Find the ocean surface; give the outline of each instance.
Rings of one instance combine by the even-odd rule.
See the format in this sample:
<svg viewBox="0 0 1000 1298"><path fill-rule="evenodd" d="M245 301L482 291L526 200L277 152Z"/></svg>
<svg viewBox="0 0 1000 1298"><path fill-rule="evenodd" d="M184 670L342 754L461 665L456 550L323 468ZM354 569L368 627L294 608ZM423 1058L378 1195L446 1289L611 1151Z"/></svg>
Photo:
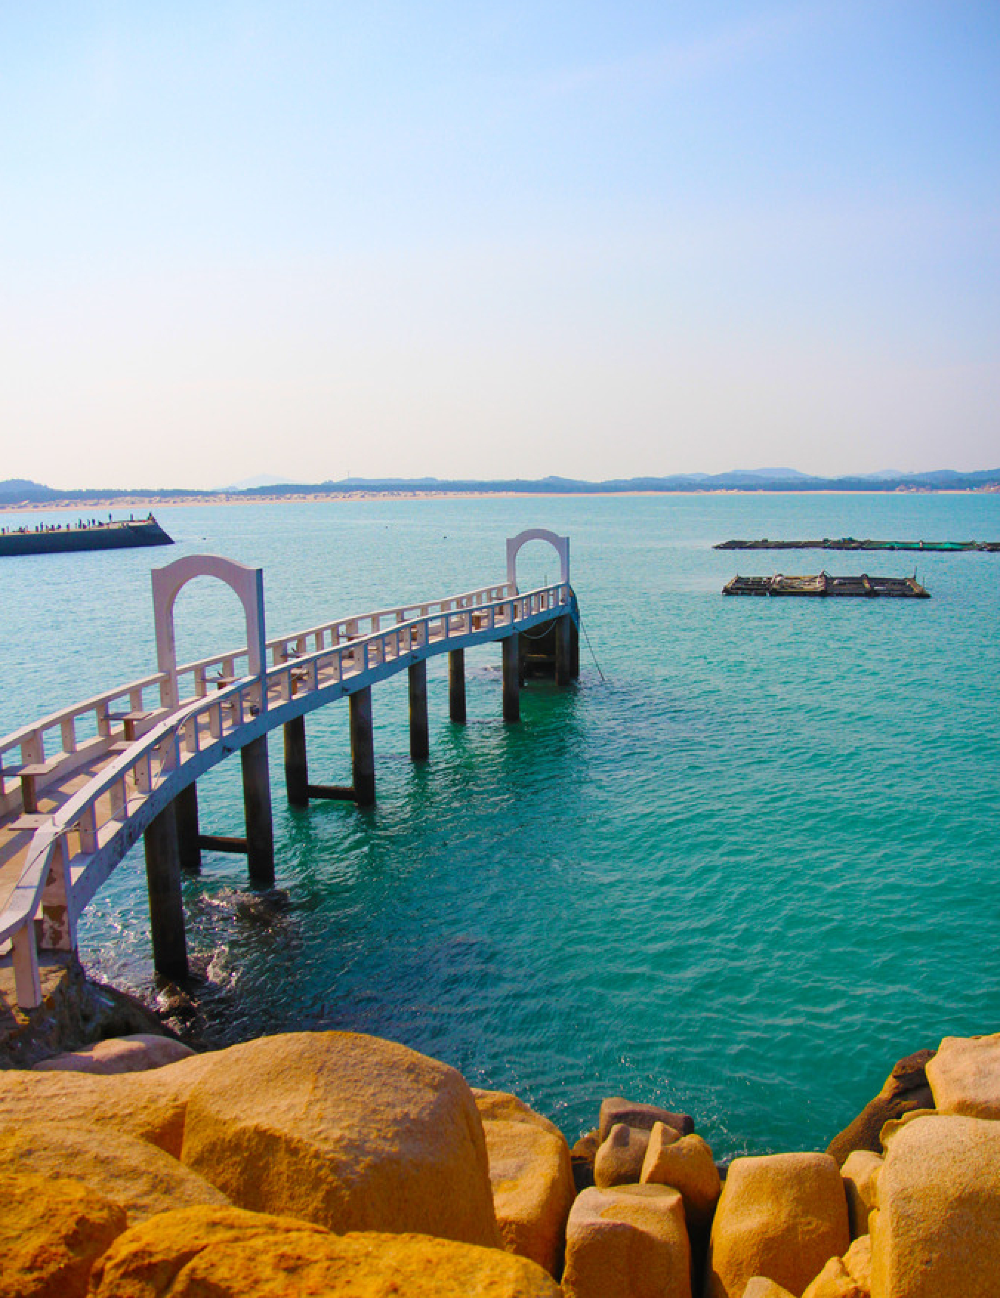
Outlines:
<svg viewBox="0 0 1000 1298"><path fill-rule="evenodd" d="M896 1058L950 1035L1000 1030L1000 708L1000 554L732 554L711 549L726 537L854 537L1000 540L1000 495L863 494L416 500L164 508L157 517L178 542L174 548L0 560L0 733L155 668L149 570L186 553L215 552L264 568L268 632L277 635L342 615L471 589L504 576L504 538L532 525L568 534L583 623L580 683L563 691L544 683L524 691L520 726L502 724L498 645L467 653L469 725L449 724L445 658L430 661L431 761L418 767L408 761L405 674L375 689L378 804L371 812L323 801L294 811L284 803L280 735L271 736L278 894L253 894L243 858L206 853L202 875L185 881L199 1033L215 1044L296 1028L346 1028L388 1036L455 1065L474 1084L514 1091L574 1137L595 1123L600 1098L614 1093L691 1112L718 1155L823 1147L877 1090ZM81 921L81 955L91 973L154 999L141 849L132 851ZM914 560L930 601L722 599L721 586L738 571L913 573ZM187 587L177 604L178 656L186 660L242 643L238 602L228 589L206 580ZM337 703L307 718L311 779L348 782L347 705ZM240 764L230 760L199 783L203 832L241 833ZM537 542L522 551L521 588L559 577L554 552Z"/></svg>

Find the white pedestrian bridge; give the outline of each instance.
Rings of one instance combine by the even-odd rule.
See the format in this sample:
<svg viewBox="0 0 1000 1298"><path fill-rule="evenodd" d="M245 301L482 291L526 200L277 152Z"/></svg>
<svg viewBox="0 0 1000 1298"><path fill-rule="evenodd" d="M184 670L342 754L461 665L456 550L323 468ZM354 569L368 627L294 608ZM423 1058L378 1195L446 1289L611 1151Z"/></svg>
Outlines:
<svg viewBox="0 0 1000 1298"><path fill-rule="evenodd" d="M144 836L154 965L165 976L182 977L188 972L180 871L199 867L201 847L246 852L251 881L265 887L274 880L274 851L266 735L282 726L288 800L301 806L314 797L347 798L366 806L376 799L371 687L405 669L409 672L410 750L414 761L428 756L426 659L449 653L449 716L457 725L465 722L464 650L497 640L503 647L503 717L517 722L530 633L531 658L549 664L557 683L566 684L578 674L578 607L569 579L569 538L535 528L507 540L507 580L457 595L328 622L276 638L265 638L262 571L215 556L188 556L152 572L158 671L50 715L0 739L0 962L13 965L17 1005L26 1010L41 1004L39 951L74 951L78 918L139 836ZM246 612L247 646L178 666L174 655L173 608L178 593L190 579L215 576L236 591ZM339 787L310 784L308 778L304 718L309 712L346 697L350 707L352 785ZM242 759L246 838L215 838L198 831L197 779L237 751ZM548 541L560 557L559 583L521 592L516 583L517 553L530 540Z"/></svg>

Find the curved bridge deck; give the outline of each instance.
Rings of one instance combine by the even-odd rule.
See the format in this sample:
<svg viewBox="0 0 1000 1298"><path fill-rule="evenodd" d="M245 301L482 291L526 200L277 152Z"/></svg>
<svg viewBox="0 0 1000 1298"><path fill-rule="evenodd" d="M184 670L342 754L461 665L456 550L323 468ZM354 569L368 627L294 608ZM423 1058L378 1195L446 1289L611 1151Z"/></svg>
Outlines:
<svg viewBox="0 0 1000 1298"><path fill-rule="evenodd" d="M159 972L176 975L187 972L178 862L201 843L247 851L252 879L265 884L274 878L266 735L283 725L289 800L306 801L309 796L349 796L362 803L375 800L370 695L371 686L407 668L410 673L411 756L426 755L426 658L449 652L452 720L464 721L464 649L497 640L504 646L504 718L518 720L519 633L552 623L557 678L565 682L578 671L576 600L568 580L521 594L512 581L447 598L343 619L265 641L260 671L253 671L254 649L244 648L159 672L101 694L0 739L0 952L14 968L18 1004L27 1009L40 1004L38 949L74 950L78 916L132 845L145 834L154 961ZM305 777L304 716L345 696L350 700L354 786L342 790L309 785ZM235 752L242 753L247 840L210 840L198 834L195 784L203 773Z"/></svg>

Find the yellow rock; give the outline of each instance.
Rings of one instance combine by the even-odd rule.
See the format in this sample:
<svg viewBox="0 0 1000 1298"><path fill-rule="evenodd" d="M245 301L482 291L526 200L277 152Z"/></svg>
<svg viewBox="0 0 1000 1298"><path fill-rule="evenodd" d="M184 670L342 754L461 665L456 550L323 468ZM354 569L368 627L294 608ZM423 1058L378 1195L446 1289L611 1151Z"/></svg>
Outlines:
<svg viewBox="0 0 1000 1298"><path fill-rule="evenodd" d="M153 1034L135 1034L127 1036L107 1039L80 1050L63 1053L33 1065L35 1071L71 1071L107 1074L129 1073L157 1068L192 1056L195 1052L189 1047L171 1038Z"/></svg>
<svg viewBox="0 0 1000 1298"><path fill-rule="evenodd" d="M937 1110L942 1113L993 1119L1000 1119L1000 1034L968 1038L945 1037L936 1055L925 1067Z"/></svg>
<svg viewBox="0 0 1000 1298"><path fill-rule="evenodd" d="M712 1230L706 1291L709 1298L741 1298L749 1279L760 1276L772 1279L799 1296L816 1276L829 1258L843 1255L849 1244L846 1194L837 1164L828 1154L795 1153L734 1159L718 1204Z"/></svg>
<svg viewBox="0 0 1000 1298"><path fill-rule="evenodd" d="M628 1184L639 1184L643 1165L651 1134L649 1130L630 1127L622 1122L612 1126L597 1152L594 1165L594 1176L596 1187L602 1189Z"/></svg>
<svg viewBox="0 0 1000 1298"><path fill-rule="evenodd" d="M161 1150L141 1140L110 1130L49 1120L16 1124L0 1123L0 1172L24 1172L49 1177L62 1177L81 1184L126 1208L130 1226L160 1211L201 1204L227 1206L229 1201L214 1186Z"/></svg>
<svg viewBox="0 0 1000 1298"><path fill-rule="evenodd" d="M496 1217L505 1249L515 1254L532 1259L555 1276L560 1273L563 1258L566 1221L575 1196L569 1147L558 1127L510 1094L473 1089L473 1095L483 1122Z"/></svg>
<svg viewBox="0 0 1000 1298"><path fill-rule="evenodd" d="M872 1253L870 1236L866 1234L854 1240L843 1259L846 1269L858 1285L865 1291L871 1291L871 1263Z"/></svg>
<svg viewBox="0 0 1000 1298"><path fill-rule="evenodd" d="M352 1033L295 1033L255 1040L216 1053L189 1094L181 1160L216 1185L237 1206L314 1222L338 1231L373 1230L421 1233L490 1246L500 1245L493 1207L483 1127L470 1089L456 1070L397 1044Z"/></svg>
<svg viewBox="0 0 1000 1298"><path fill-rule="evenodd" d="M860 1285L841 1258L833 1258L828 1261L819 1274L807 1287L803 1294L803 1298L870 1298L869 1287Z"/></svg>
<svg viewBox="0 0 1000 1298"><path fill-rule="evenodd" d="M710 1146L696 1133L678 1139L676 1131L658 1122L653 1128L641 1172L641 1182L668 1185L682 1193L688 1227L703 1227L709 1223L721 1190L721 1182Z"/></svg>
<svg viewBox="0 0 1000 1298"><path fill-rule="evenodd" d="M112 1129L150 1142L176 1158L180 1155L187 1098L198 1077L212 1065L217 1055L201 1054L146 1072L107 1076L79 1073L0 1070L0 1121L27 1122L45 1114L58 1114L60 1120Z"/></svg>
<svg viewBox="0 0 1000 1298"><path fill-rule="evenodd" d="M1000 1290L1000 1122L963 1116L921 1115L884 1133L887 1155L878 1180L875 1208L870 1217L872 1238L871 1291L878 1298L993 1298Z"/></svg>
<svg viewBox="0 0 1000 1298"><path fill-rule="evenodd" d="M873 1205L877 1178L884 1161L882 1157L869 1151L859 1150L850 1153L841 1170L847 1196L851 1237L855 1239L868 1234L868 1215Z"/></svg>
<svg viewBox="0 0 1000 1298"><path fill-rule="evenodd" d="M766 1277L757 1276L750 1279L743 1294L742 1298L795 1298L787 1289Z"/></svg>
<svg viewBox="0 0 1000 1298"><path fill-rule="evenodd" d="M572 1207L567 1228L566 1266L563 1276L564 1298L691 1298L690 1253L681 1195L669 1187L654 1185L628 1185L604 1190L595 1187L582 1191Z"/></svg>
<svg viewBox="0 0 1000 1298"><path fill-rule="evenodd" d="M560 1291L548 1275L533 1263L498 1250L418 1235L363 1233L337 1235L303 1221L230 1209L188 1209L162 1214L123 1234L95 1268L90 1298L263 1298L298 1298L309 1294L324 1298L493 1298L559 1298Z"/></svg>
<svg viewBox="0 0 1000 1298"><path fill-rule="evenodd" d="M0 1181L0 1298L84 1298L94 1262L126 1227L125 1209L75 1182L30 1174L2 1172Z"/></svg>

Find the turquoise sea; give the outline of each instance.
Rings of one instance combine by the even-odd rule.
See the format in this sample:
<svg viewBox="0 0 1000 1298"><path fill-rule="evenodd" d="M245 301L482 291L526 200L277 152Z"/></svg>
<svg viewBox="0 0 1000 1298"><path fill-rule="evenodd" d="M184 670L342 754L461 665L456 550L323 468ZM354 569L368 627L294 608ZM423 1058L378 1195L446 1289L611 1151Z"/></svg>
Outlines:
<svg viewBox="0 0 1000 1298"><path fill-rule="evenodd" d="M274 635L354 612L456 592L504 578L504 538L532 525L568 534L585 632L577 687L530 686L516 728L502 725L498 646L469 653L469 726L449 724L445 659L430 662L432 759L418 768L408 760L405 675L375 689L378 805L371 813L333 802L291 811L283 799L280 735L271 738L279 903L249 893L242 858L211 854L185 888L203 1034L215 1043L294 1028L350 1028L394 1038L457 1066L472 1083L511 1090L559 1123L571 1140L594 1123L600 1098L615 1093L691 1112L718 1155L823 1146L876 1091L895 1059L944 1036L1000 1029L998 859L1000 855L1000 554L918 555L917 570L931 601L722 599L721 585L737 571L912 573L914 556L716 553L711 545L729 537L852 536L1000 540L1000 496L862 494L410 500L160 509L157 517L179 542L174 549L0 560L0 733L154 669L149 570L186 552L218 552L264 568L268 629ZM141 851L132 853L84 916L80 953L93 974L153 997ZM187 588L177 606L179 657L189 659L241 643L237 601L226 589L206 581ZM341 703L307 719L313 781L347 781L347 712ZM241 831L239 763L220 766L199 785L205 832ZM523 551L522 587L558 577L554 554L539 544Z"/></svg>

